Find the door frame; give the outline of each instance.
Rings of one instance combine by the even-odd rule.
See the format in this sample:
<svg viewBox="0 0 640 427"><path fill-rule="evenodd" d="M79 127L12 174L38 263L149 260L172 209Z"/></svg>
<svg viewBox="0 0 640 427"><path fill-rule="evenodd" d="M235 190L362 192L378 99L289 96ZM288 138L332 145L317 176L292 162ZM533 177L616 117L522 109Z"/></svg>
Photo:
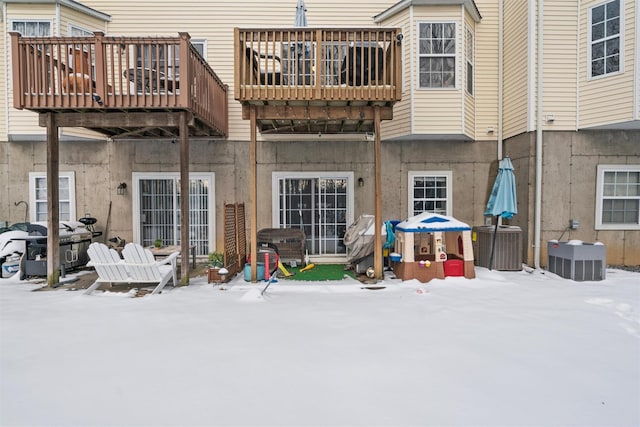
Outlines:
<svg viewBox="0 0 640 427"><path fill-rule="evenodd" d="M353 171L316 171L312 172L296 171L274 171L272 174L272 227L278 228L282 225L279 222L280 215L279 206L279 183L281 179L345 179L347 182L346 219L346 227L350 226L354 221L354 210L355 206L354 199L354 194L355 190L354 183L354 177L355 175ZM344 262L345 256L332 254L330 255L310 255L311 260L320 259L325 262Z"/></svg>
<svg viewBox="0 0 640 427"><path fill-rule="evenodd" d="M180 172L132 172L132 211L133 233L133 241L137 243L141 243L140 214L140 204L139 181L146 179L167 179L171 178L180 180ZM192 172L188 175L190 179L204 179L209 180L210 184L208 206L207 205L208 212L207 219L209 228L208 233L208 249L210 253L216 251L216 224L215 220L216 216L215 189L215 173L211 172ZM179 205L177 209L179 212Z"/></svg>

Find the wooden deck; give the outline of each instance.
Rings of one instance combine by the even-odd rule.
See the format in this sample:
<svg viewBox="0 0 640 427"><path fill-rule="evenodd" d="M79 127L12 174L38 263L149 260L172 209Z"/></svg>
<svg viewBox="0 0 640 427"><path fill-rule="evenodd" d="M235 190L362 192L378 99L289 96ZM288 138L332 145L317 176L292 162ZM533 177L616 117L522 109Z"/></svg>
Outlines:
<svg viewBox="0 0 640 427"><path fill-rule="evenodd" d="M97 32L93 37L22 37L17 33L11 33L13 73L13 107L20 109L27 109L43 113L65 113L57 116L59 126L85 127L112 137L176 137L179 132L179 114L187 112L189 136L208 136L225 137L228 133L228 105L227 88L190 42L188 33L182 33L177 37L113 37Z"/></svg>
<svg viewBox="0 0 640 427"><path fill-rule="evenodd" d="M401 97L401 34L398 28L381 28L333 29L329 28L243 29L235 28L235 98L243 104L243 119L249 119L251 109L256 112L258 130L263 134L284 133L322 133L326 134L349 133L362 133L375 131L373 107L380 107L381 120L392 120L392 107Z"/></svg>

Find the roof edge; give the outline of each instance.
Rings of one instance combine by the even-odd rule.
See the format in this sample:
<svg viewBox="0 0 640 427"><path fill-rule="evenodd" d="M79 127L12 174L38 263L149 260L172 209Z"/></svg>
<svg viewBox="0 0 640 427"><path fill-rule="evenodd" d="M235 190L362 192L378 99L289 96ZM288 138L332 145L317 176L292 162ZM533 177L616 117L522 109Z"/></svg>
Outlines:
<svg viewBox="0 0 640 427"><path fill-rule="evenodd" d="M467 11L477 23L481 21L482 17L476 5L474 0L400 0L399 2L393 5L384 11L374 16L374 22L379 23L384 20L389 18L398 13L411 6L425 6L448 5L463 5Z"/></svg>
<svg viewBox="0 0 640 427"><path fill-rule="evenodd" d="M10 4L12 3L17 4L58 4L83 13L85 14L107 22L111 22L111 15L104 13L92 8L85 5L74 0L5 0L2 2Z"/></svg>

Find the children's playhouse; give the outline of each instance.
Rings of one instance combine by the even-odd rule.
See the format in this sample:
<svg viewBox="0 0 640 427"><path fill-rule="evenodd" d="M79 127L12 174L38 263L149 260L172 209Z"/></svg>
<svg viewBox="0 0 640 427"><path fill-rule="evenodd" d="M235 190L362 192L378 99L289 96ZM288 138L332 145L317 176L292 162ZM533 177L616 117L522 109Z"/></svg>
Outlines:
<svg viewBox="0 0 640 427"><path fill-rule="evenodd" d="M470 226L452 217L431 213L423 213L398 223L395 227L395 259L392 263L393 269L397 277L403 280L417 279L422 282L427 282L435 278L444 278L448 276L463 276L469 279L475 278L474 263Z"/></svg>

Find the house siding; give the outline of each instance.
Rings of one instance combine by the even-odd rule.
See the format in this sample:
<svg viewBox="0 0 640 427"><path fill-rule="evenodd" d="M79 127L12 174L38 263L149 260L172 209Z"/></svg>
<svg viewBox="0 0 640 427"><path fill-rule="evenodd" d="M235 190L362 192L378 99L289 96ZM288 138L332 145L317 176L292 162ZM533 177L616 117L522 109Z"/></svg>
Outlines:
<svg viewBox="0 0 640 427"><path fill-rule="evenodd" d="M499 10L497 2L490 0L483 0L475 2L483 15L480 24L467 19L468 24L474 29L475 51L474 71L475 83L474 97L475 103L475 126L474 133L476 141L488 141L497 139L498 129L498 107L499 103L498 96L498 76L499 46L498 42L499 34ZM487 134L488 127L494 128L494 134Z"/></svg>
<svg viewBox="0 0 640 427"><path fill-rule="evenodd" d="M402 137L411 134L412 106L412 87L413 75L412 58L416 56L412 49L413 44L412 40L415 40L415 30L411 21L410 9L408 8L380 24L384 27L396 27L401 29L403 35L402 46L402 97L401 101L396 103L393 108L393 120L382 122L381 128L382 134L385 139Z"/></svg>
<svg viewBox="0 0 640 427"><path fill-rule="evenodd" d="M10 61L7 54L10 50L7 38L8 25L6 20L2 20L2 30L0 36L0 141L3 141L7 139L7 111L9 103L8 94L8 82L10 78L11 69L9 65ZM0 11L0 13L4 13L4 11Z"/></svg>
<svg viewBox="0 0 640 427"><path fill-rule="evenodd" d="M553 115L556 119L551 123L543 122L543 129L564 130L574 130L576 126L577 102L577 34L578 20L577 16L578 8L577 2L570 0L556 0L544 3L544 62L543 85L544 94L543 105L543 115Z"/></svg>
<svg viewBox="0 0 640 427"><path fill-rule="evenodd" d="M579 117L578 128L584 128L628 121L634 119L634 86L638 84L635 79L639 75L635 72L636 60L636 23L634 0L621 0L624 15L623 19L624 59L622 72L618 74L591 79L588 76L589 65L586 52L589 48L588 23L589 8L605 2L601 0L597 1L583 1L580 13L580 66Z"/></svg>
<svg viewBox="0 0 640 427"><path fill-rule="evenodd" d="M38 123L37 114L33 112L24 110L17 110L12 108L13 102L13 94L11 80L11 64L10 55L7 55L8 74L6 78L8 79L8 84L2 87L3 92L7 88L6 98L8 102L9 107L2 119L8 124L2 135L7 140L8 134L25 135L37 135L44 136L46 132L43 128L38 127ZM3 22L5 26L5 34L11 30L12 22L16 20L48 21L52 23L51 35L56 35L59 28L56 18L56 9L54 4L39 4L37 5L6 3L6 16ZM4 46L8 54L11 51L10 40L8 36L4 41Z"/></svg>
<svg viewBox="0 0 640 427"><path fill-rule="evenodd" d="M473 94L469 94L467 90L467 80L468 76L467 67L467 59L466 55L467 47L467 28L469 28L475 37L475 23L465 15L463 21L462 36L460 40L462 45L461 50L461 67L463 71L461 84L464 97L464 106L463 121L464 133L470 138L475 140L476 131L475 127L476 123L476 103L475 70L475 52L474 54L474 58L472 58L473 68L472 74L473 82L472 90ZM461 8L464 15L465 13L464 8Z"/></svg>
<svg viewBox="0 0 640 427"><path fill-rule="evenodd" d="M176 35L181 31L187 31L192 38L208 40L206 58L216 73L224 82L229 84L229 138L233 140L248 140L250 136L249 124L241 116L241 105L234 101L234 88L232 83L234 75L234 58L233 27L252 28L293 27L295 15L295 1L244 1L240 2L227 0L214 2L192 1L177 3L165 0L146 0L133 2L124 0L90 0L82 2L88 6L111 15L113 21L109 23L109 33L127 35ZM337 0L305 0L309 27L374 27L373 16L393 4L391 1L381 0L347 3Z"/></svg>
<svg viewBox="0 0 640 427"><path fill-rule="evenodd" d="M36 4L30 5L11 3L6 3L7 18L4 22L5 28L3 35L2 49L9 53L11 49L9 37L4 38L10 29L12 20L37 20L50 21L52 25L52 35L69 35L69 24L74 24L84 29L92 31L105 31L105 23L101 20L65 6L60 6L60 22L57 21L57 13L55 5L49 4ZM17 110L13 108L13 89L12 91L10 60L8 56L2 55L2 62L7 62L6 73L2 73L1 93L7 95L1 98L6 101L1 108L2 123L0 129L0 134L3 139L15 138L36 137L43 138L46 133L45 129L38 126L38 117L36 113L25 110ZM102 135L83 129L75 129L67 128L62 131L61 136L96 139L105 139Z"/></svg>
<svg viewBox="0 0 640 427"><path fill-rule="evenodd" d="M414 22L416 34L416 40L411 46L416 52L412 66L416 68L414 86L414 118L413 129L415 134L460 134L464 133L462 118L463 106L464 76L462 64L464 56L463 45L464 24L461 14L461 6L440 6L436 7L416 6L414 10ZM417 49L418 31L418 24L428 22L454 22L456 26L456 87L452 89L424 89L418 88L418 53Z"/></svg>
<svg viewBox="0 0 640 427"><path fill-rule="evenodd" d="M527 131L529 86L529 80L535 74L533 70L528 71L529 40L528 1L505 1L503 6L504 20L504 46L503 50L504 56L503 68L504 72L503 89L504 93L503 108L503 136L507 138Z"/></svg>

